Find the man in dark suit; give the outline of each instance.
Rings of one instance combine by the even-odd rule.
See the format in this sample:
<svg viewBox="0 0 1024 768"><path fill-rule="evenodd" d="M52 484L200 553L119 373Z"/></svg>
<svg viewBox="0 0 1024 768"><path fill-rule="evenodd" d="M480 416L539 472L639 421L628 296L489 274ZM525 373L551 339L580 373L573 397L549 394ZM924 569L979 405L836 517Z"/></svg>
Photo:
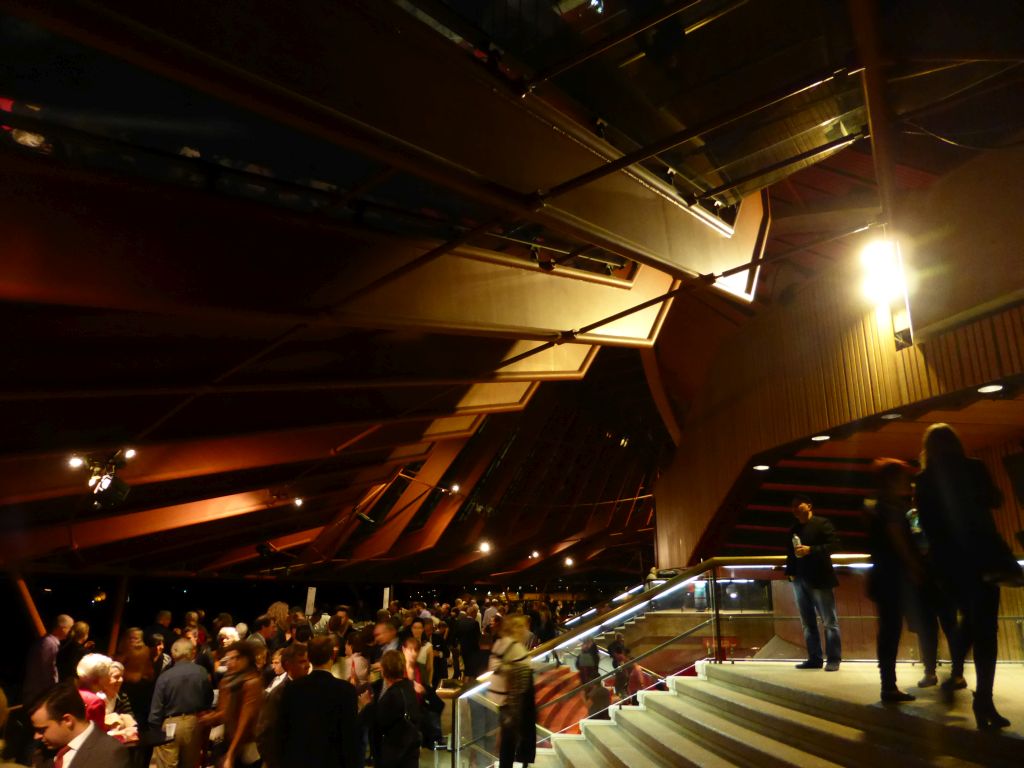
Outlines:
<svg viewBox="0 0 1024 768"><path fill-rule="evenodd" d="M283 768L355 768L362 763L359 752L363 748L357 725L357 699L354 687L348 682L335 678L331 672L334 656L334 642L332 637L323 636L312 639L308 647L308 657L313 669L307 676L289 683L282 695L280 722Z"/></svg>
<svg viewBox="0 0 1024 768"><path fill-rule="evenodd" d="M259 750L265 768L280 768L283 763L282 754L281 709L284 692L291 683L306 676L309 671L308 651L305 643L293 643L282 650L280 660L286 674L285 680L267 693L257 724L256 733Z"/></svg>
<svg viewBox="0 0 1024 768"><path fill-rule="evenodd" d="M128 750L118 741L107 735L86 719L84 702L74 686L69 683L59 685L50 690L41 700L31 706L30 716L36 739L48 748L57 752L52 762L48 760L43 765L60 768L73 761L73 768L130 768Z"/></svg>

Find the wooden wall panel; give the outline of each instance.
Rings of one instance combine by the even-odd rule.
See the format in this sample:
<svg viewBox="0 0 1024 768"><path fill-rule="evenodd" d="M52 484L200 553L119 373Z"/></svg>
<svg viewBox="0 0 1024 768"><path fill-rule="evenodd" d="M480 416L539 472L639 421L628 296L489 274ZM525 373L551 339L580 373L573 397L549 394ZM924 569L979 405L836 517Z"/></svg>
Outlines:
<svg viewBox="0 0 1024 768"><path fill-rule="evenodd" d="M865 306L853 286L859 285L854 265L841 265L807 284L788 304L770 307L722 345L703 389L695 400L683 425L682 439L672 463L659 480L655 491L658 511L657 552L659 564L666 567L688 564L697 544L739 474L757 453L898 407L1024 371L1024 309L1019 305L934 336L927 342L897 352L892 338L890 317ZM678 339L663 336L658 343L679 343Z"/></svg>

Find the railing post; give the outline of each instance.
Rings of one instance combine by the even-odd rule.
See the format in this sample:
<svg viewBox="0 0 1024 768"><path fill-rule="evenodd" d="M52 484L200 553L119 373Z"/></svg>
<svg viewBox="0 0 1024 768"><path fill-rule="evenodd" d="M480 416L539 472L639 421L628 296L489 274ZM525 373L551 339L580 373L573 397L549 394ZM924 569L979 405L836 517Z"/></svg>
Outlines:
<svg viewBox="0 0 1024 768"><path fill-rule="evenodd" d="M452 700L453 709L452 714L451 739L451 768L459 768L459 741L460 699L465 685L460 685L458 693Z"/></svg>
<svg viewBox="0 0 1024 768"><path fill-rule="evenodd" d="M715 663L722 663L724 659L722 644L722 638L720 612L717 590L717 567L712 567L709 571L708 583L709 593L708 599L713 611L713 638L715 646Z"/></svg>

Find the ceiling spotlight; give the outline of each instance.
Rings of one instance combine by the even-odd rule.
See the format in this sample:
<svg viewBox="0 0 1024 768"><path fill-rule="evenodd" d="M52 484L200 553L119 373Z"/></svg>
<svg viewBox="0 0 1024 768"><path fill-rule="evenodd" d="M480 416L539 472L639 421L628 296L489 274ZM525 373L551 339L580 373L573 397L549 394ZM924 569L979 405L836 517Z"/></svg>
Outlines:
<svg viewBox="0 0 1024 768"><path fill-rule="evenodd" d="M80 468L85 465L85 460L81 457L76 455L72 455L68 460L68 465L72 468Z"/></svg>
<svg viewBox="0 0 1024 768"><path fill-rule="evenodd" d="M540 553L536 550L532 552L530 556L532 559L536 559L540 557Z"/></svg>
<svg viewBox="0 0 1024 768"><path fill-rule="evenodd" d="M752 469L759 472L768 471L771 466L764 464L753 465Z"/></svg>
<svg viewBox="0 0 1024 768"><path fill-rule="evenodd" d="M137 451L133 448L129 448L124 451L124 457L127 459L133 459L137 455Z"/></svg>
<svg viewBox="0 0 1024 768"><path fill-rule="evenodd" d="M830 440L830 435L816 435L811 438L812 441L817 442L822 442Z"/></svg>
<svg viewBox="0 0 1024 768"><path fill-rule="evenodd" d="M303 506L304 501L301 497L298 497L294 498L293 502L296 507L300 507Z"/></svg>
<svg viewBox="0 0 1024 768"><path fill-rule="evenodd" d="M887 421L896 420L902 418L902 415L898 413L885 413L880 418Z"/></svg>
<svg viewBox="0 0 1024 768"><path fill-rule="evenodd" d="M94 496L93 505L94 509L101 509L113 507L123 502L126 498L130 491L130 486L115 475L112 467L105 470L97 467L89 481Z"/></svg>
<svg viewBox="0 0 1024 768"><path fill-rule="evenodd" d="M460 486L457 482L451 486L451 492L454 493L458 493L460 490Z"/></svg>
<svg viewBox="0 0 1024 768"><path fill-rule="evenodd" d="M1002 384L989 384L978 388L976 392L983 394L991 394L999 392L1003 390L1004 388Z"/></svg>
<svg viewBox="0 0 1024 768"><path fill-rule="evenodd" d="M479 551L485 554L491 552L491 544L487 541L482 541L479 546Z"/></svg>
<svg viewBox="0 0 1024 768"><path fill-rule="evenodd" d="M570 567L574 565L574 561L572 557L566 557L564 561L565 565L568 567Z"/></svg>
<svg viewBox="0 0 1024 768"><path fill-rule="evenodd" d="M861 263L864 270L862 289L865 296L874 306L886 306L905 294L906 289L898 247L893 240L877 240L867 244L861 251Z"/></svg>

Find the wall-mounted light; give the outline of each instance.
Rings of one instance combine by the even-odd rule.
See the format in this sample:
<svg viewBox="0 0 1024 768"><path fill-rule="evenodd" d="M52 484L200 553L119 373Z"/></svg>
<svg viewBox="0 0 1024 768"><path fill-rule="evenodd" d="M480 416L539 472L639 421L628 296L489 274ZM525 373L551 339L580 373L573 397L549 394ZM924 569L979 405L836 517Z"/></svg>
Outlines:
<svg viewBox="0 0 1024 768"><path fill-rule="evenodd" d="M72 455L68 460L68 465L72 468L81 468L85 463L85 459L76 455Z"/></svg>
<svg viewBox="0 0 1024 768"><path fill-rule="evenodd" d="M992 394L997 393L1003 390L1004 386L1002 384L994 383L979 387L977 390L978 393L983 394Z"/></svg>
<svg viewBox="0 0 1024 768"><path fill-rule="evenodd" d="M756 471L762 472L770 470L770 466L765 464L756 464L758 465L753 465L752 469Z"/></svg>
<svg viewBox="0 0 1024 768"><path fill-rule="evenodd" d="M823 435L816 435L810 438L813 442L824 442L830 440L830 435L821 434Z"/></svg>
<svg viewBox="0 0 1024 768"><path fill-rule="evenodd" d="M913 331L909 305L908 290L899 245L895 240L882 239L868 242L861 251L860 258L864 273L861 292L875 307L881 323L883 313L888 313L892 333L898 350L913 345Z"/></svg>
<svg viewBox="0 0 1024 768"><path fill-rule="evenodd" d="M898 413L888 413L881 415L880 419L888 421L897 420L902 418L902 414Z"/></svg>

